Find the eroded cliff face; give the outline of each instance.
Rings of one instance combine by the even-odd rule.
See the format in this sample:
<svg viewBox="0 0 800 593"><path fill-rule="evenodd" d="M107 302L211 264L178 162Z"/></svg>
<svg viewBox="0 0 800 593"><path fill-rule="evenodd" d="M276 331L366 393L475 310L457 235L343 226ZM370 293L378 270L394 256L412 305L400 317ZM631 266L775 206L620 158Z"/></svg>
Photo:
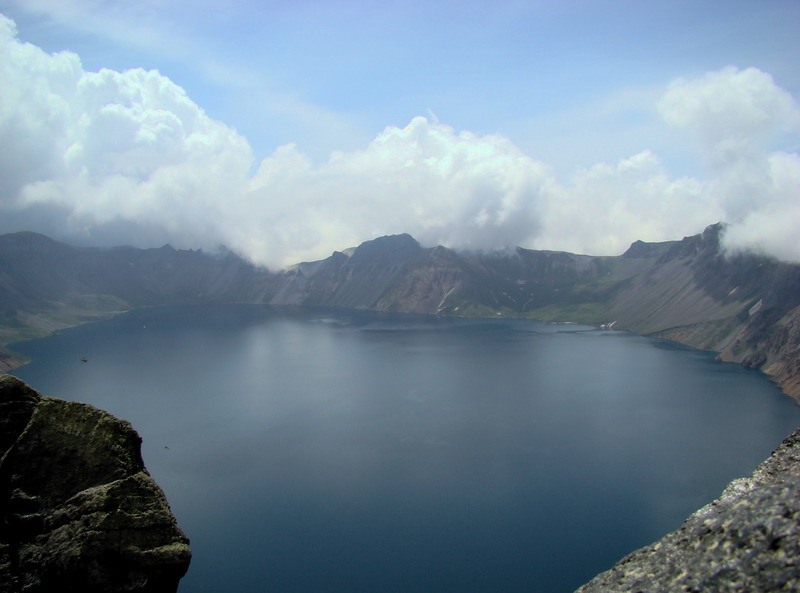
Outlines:
<svg viewBox="0 0 800 593"><path fill-rule="evenodd" d="M145 469L140 452L141 439L128 423L86 404L43 397L15 377L0 374L0 515L3 523L0 533L0 593L68 591L95 592L176 592L179 581L188 568L191 556L188 540L177 525L162 491Z"/></svg>
<svg viewBox="0 0 800 593"><path fill-rule="evenodd" d="M723 226L714 224L698 235L663 243L635 242L625 254L615 257L596 257L559 252L520 249L499 253L460 253L442 247L423 248L407 235L384 237L365 243L349 255L338 252L323 261L302 264L270 278L272 288L264 294L266 303L330 306L445 315L482 316L521 316L539 320L610 325L642 334L674 340L693 347L720 352L720 358L760 369L773 377L786 393L800 400L800 267L752 254L725 254L720 245Z"/></svg>
<svg viewBox="0 0 800 593"><path fill-rule="evenodd" d="M669 593L673 592L706 593L800 591L800 429L784 440L771 457L759 466L751 477L732 482L719 498L689 517L681 528L658 541L629 555L579 589L576 593Z"/></svg>

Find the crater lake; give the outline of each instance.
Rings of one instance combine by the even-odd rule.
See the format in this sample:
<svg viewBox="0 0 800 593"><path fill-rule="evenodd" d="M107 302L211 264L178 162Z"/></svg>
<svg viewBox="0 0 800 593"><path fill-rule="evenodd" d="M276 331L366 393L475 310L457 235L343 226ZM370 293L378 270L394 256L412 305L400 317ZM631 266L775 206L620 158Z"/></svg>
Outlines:
<svg viewBox="0 0 800 593"><path fill-rule="evenodd" d="M246 305L147 308L12 347L32 360L14 373L45 395L89 403L130 421L143 438L144 463L166 494L181 527L191 539L193 562L180 587L180 593L409 593L570 592L625 555L679 527L684 517L718 496L730 480L747 475L800 423L800 408L758 372L714 361L714 355L619 331L509 319L469 319Z"/></svg>

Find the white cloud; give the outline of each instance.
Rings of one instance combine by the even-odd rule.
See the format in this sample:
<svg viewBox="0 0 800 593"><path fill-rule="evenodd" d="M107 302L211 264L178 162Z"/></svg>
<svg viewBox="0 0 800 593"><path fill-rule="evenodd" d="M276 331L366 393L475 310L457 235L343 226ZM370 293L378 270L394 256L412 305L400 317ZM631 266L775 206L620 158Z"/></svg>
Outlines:
<svg viewBox="0 0 800 593"><path fill-rule="evenodd" d="M753 249L784 259L800 262L800 243L797 238L800 227L800 163L798 155L771 151L772 144L780 134L796 134L800 128L800 109L792 96L774 83L770 75L755 68L740 70L731 66L692 80L679 79L671 84L659 104L666 121L687 129L698 139L701 155L713 174L707 190L708 197L719 202L722 207L722 219L731 224L725 236L725 245L731 249Z"/></svg>
<svg viewBox="0 0 800 593"><path fill-rule="evenodd" d="M179 87L157 72L144 70L84 72L76 55L66 52L49 56L34 46L16 41L13 23L4 18L0 23L2 49L0 133L4 153L0 159L0 187L5 224L13 224L15 219L30 220L25 214L33 207L54 207L63 220L50 220L46 230L64 236L89 239L102 232L103 225L126 226L135 236L118 236L120 241L131 240L138 234L189 244L198 240L208 246L207 238L218 239L217 220L216 211L223 207L224 197L241 192L252 157L247 142L226 126L207 117Z"/></svg>
<svg viewBox="0 0 800 593"><path fill-rule="evenodd" d="M235 242L260 258L273 258L279 252L284 263L296 261L299 253L304 258L319 257L320 244L340 249L382 234L409 232L427 245L443 244L463 248L488 249L527 241L538 229L539 211L546 197L549 178L545 167L524 155L506 139L498 136L479 137L466 132L458 134L450 127L417 117L404 128L388 127L362 151L333 154L325 164L315 168L292 146L282 147L262 163L243 198L249 217L237 230ZM271 239L264 239L259 228L270 228Z"/></svg>
<svg viewBox="0 0 800 593"><path fill-rule="evenodd" d="M705 184L697 179L687 178L671 179L656 155L649 151L644 151L613 165L602 163L578 172L568 186L560 188L555 201L550 204L543 226L544 230L534 243L539 248L557 248L579 253L620 255L636 238L648 241L668 240L695 233L711 222L719 219L720 212L718 205L706 199Z"/></svg>
<svg viewBox="0 0 800 593"><path fill-rule="evenodd" d="M51 55L17 40L13 22L0 17L0 232L31 229L80 243L156 245L169 241L177 246L212 248L222 243L259 263L275 266L316 259L382 234L409 232L426 245L442 244L457 248L490 249L516 245L599 254L619 254L634 240L666 240L698 232L706 225L723 219L732 223L727 239L729 246L754 248L789 259L800 260L800 248L794 232L800 226L798 154L770 151L770 134L791 131L799 120L795 101L762 71L727 68L697 79L673 82L658 105L667 122L694 132L709 168L709 178L673 178L655 153L645 149L614 164L600 163L577 172L568 182L560 182L547 165L528 156L503 135L478 135L417 116L405 127L389 126L361 150L334 153L317 166L292 143L278 148L250 174L254 163L249 143L231 128L208 117L178 86L157 72L144 70L84 72L78 56L67 52Z"/></svg>
<svg viewBox="0 0 800 593"><path fill-rule="evenodd" d="M751 198L747 208L727 230L725 234L725 245L733 251L751 250L776 257L788 261L800 262L800 155L777 152L767 157L765 174L762 179L763 183Z"/></svg>
<svg viewBox="0 0 800 593"><path fill-rule="evenodd" d="M16 28L13 22L0 15L0 80L2 84L0 107L0 136L3 140L0 150L0 190L3 196L13 195L26 183L41 179L47 179L59 173L61 168L60 157L68 140L69 120L72 116L70 93L82 74L79 60L74 54L60 53L49 57L33 45L16 42Z"/></svg>
<svg viewBox="0 0 800 593"><path fill-rule="evenodd" d="M659 108L665 120L673 125L690 129L699 141L704 157L714 166L725 166L747 158L758 158L776 132L795 130L800 122L800 116L796 103L789 93L777 86L770 75L756 68L739 69L729 66L715 72L710 72L696 79L679 79L672 82L659 102Z"/></svg>

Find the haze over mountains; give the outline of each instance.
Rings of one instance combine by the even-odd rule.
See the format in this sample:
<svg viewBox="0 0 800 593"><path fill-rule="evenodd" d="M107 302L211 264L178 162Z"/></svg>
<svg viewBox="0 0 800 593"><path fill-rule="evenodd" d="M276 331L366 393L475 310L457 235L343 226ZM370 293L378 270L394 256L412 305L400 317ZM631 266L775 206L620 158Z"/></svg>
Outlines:
<svg viewBox="0 0 800 593"><path fill-rule="evenodd" d="M211 2L200 12L187 5L156 35L165 11L117 3L90 5L29 0L8 2L19 23L0 14L0 141L9 148L0 154L0 233L31 230L75 244L109 247L120 244L213 249L222 244L256 264L278 267L323 257L332 251L377 236L409 232L424 245L476 250L519 246L602 255L619 254L633 240L661 241L694 233L713 220L728 222L727 247L752 248L789 261L800 261L797 132L800 128L794 60L788 50L777 51L780 62L765 58L763 49L782 35L795 46L796 7L726 6L720 11L742 26L723 26L714 9L706 26L686 27L706 9L662 3L673 20L652 17L653 4L560 7L511 2L506 7L458 4L459 20L438 11L439 23L418 17L438 12L436 6L350 6L359 16L348 19L341 7L304 10L302 3L281 8L336 33L337 39L308 54L313 62L347 70L323 82L304 68L291 66L301 51L276 51L273 42L297 29L293 19L280 26L282 11L256 3L238 14L229 3ZM248 115L235 111L237 127L209 110L185 69L156 71L152 56L135 53L118 67L106 47L79 56L73 49L86 50L87 30L116 42L137 31L148 31L148 50L200 19L209 26L195 37L197 53L205 51L211 39L242 17L228 48L248 54L244 88L224 84L224 92L253 105ZM341 124L375 106L364 94L368 88L391 89L391 108L355 134L337 133L325 141L270 134L292 114L315 126L333 116ZM269 92L253 92L252 82L273 73L267 63L335 96L331 109L284 105L269 118ZM447 30L455 67L438 67L438 49L421 50ZM490 52L476 51L470 19L491 29ZM612 37L613 60L599 59L595 35L601 31ZM360 38L360 59L338 61L336 50ZM77 26L83 31L73 45L46 35ZM679 53L678 46L691 60L659 69L655 66ZM730 51L697 65L717 41ZM379 58L375 54L388 38L406 40ZM388 27L402 36L358 37L365 26L371 34ZM573 57L550 70L540 64L562 53ZM397 77L431 66L428 76L413 76L398 87ZM559 146L570 166L556 166L552 146ZM357 73L369 54L381 67ZM393 67L399 55L410 52L417 58ZM507 78L505 90L491 82L502 71ZM469 111L459 118L449 97ZM398 110L395 100L401 91L409 102ZM627 51L624 41L651 41ZM314 33L308 41L332 40ZM688 51L687 35L698 45ZM647 72L629 72L634 63Z"/></svg>
<svg viewBox="0 0 800 593"><path fill-rule="evenodd" d="M30 232L0 235L0 345L137 307L181 303L221 303L234 302L357 308L396 312L493 317L518 316L548 321L599 324L674 340L694 347L720 352L721 358L764 370L789 394L800 399L800 266L750 254L725 255L720 247L721 225L712 225L699 235L661 243L634 242L623 255L605 257L523 249L488 253L456 251L442 247L424 248L408 234L381 237L315 262L300 263L278 273L257 267L231 253L212 256L201 251L121 247L109 249L73 247ZM16 364L10 352L0 353L7 369Z"/></svg>

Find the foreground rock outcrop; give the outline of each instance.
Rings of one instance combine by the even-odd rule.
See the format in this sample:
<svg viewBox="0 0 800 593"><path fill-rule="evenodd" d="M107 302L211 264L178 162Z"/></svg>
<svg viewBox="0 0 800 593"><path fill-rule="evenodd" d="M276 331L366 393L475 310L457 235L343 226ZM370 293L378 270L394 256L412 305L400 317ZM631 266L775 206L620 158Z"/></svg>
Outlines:
<svg viewBox="0 0 800 593"><path fill-rule="evenodd" d="M140 452L141 439L131 425L89 405L41 396L14 376L0 375L0 580L0 593L65 591L98 592L174 592L190 563L191 554L188 540L177 525L162 491L145 469Z"/></svg>
<svg viewBox="0 0 800 593"><path fill-rule="evenodd" d="M688 518L681 528L651 545L634 552L579 589L576 593L665 593L670 592L711 593L800 591L800 428L784 441L771 457L759 466L751 477L732 482L719 498Z"/></svg>

